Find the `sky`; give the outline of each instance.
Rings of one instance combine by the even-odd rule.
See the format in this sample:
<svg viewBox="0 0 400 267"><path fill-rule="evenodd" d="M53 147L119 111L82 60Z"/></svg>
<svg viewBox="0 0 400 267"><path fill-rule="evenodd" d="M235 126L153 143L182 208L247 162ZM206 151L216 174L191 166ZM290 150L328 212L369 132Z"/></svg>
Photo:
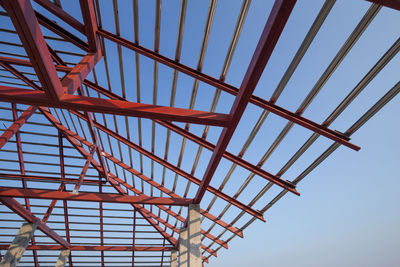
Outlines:
<svg viewBox="0 0 400 267"><path fill-rule="evenodd" d="M397 229L400 222L399 196L397 189L399 185L398 117L400 105L398 95L351 138L351 142L362 147L358 153L342 146L304 179L298 186L300 197L288 194L265 213L266 224L258 220L244 231L245 239L235 238L229 244L229 250L218 250L218 258L210 258L210 266L399 266L400 233ZM304 117L321 123L364 76L400 35L400 13L383 7L304 113ZM317 81L370 6L369 2L358 0L338 0L276 103L294 112ZM270 98L320 9L324 1L299 0L260 80L254 94L266 99ZM240 0L219 0L217 5L203 64L200 68L204 73L219 78L241 4ZM271 8L272 1L252 0L226 79L227 83L239 87ZM351 125L399 80L400 56L396 55L330 128L343 132ZM97 79L103 87L111 86L121 96L125 91L128 101L138 101L134 56L132 52L122 47L124 72L123 83L119 74L118 51L116 45L106 41L111 79L107 79L104 61L96 66ZM189 0L184 31L181 62L193 68L199 68L198 60L209 2ZM157 89L156 105L170 105L173 70L158 64L158 82L154 83L154 62L140 56L141 102L151 104L154 100L153 88ZM170 58L175 57L180 1L164 0L162 4L160 36L160 53ZM270 114L243 158L256 165L288 121ZM275 174L308 138L312 132L295 125L284 141L268 159L263 169ZM154 50L155 1L139 1L139 45ZM262 110L249 104L227 150L238 155ZM284 174L283 179L293 180L333 142L322 137ZM189 108L195 80L185 75L179 74L175 107ZM120 35L126 39L133 40L132 2L119 0ZM209 110L215 89L200 82L193 109ZM103 28L116 33L112 1L100 0ZM249 173L238 167L223 191L233 196ZM267 182L257 176L238 199L247 204ZM197 146L188 141L181 166L185 171L191 171ZM168 157L173 164L178 164L182 138L172 134ZM226 160L222 160L210 184L218 188L232 165ZM156 126L155 154L164 157L166 130ZM142 120L143 147L152 150L151 121ZM235 98L223 91L216 112L228 113ZM212 153L204 150L194 175L201 178ZM261 210L281 189L274 187L254 206ZM81 20L79 12L76 7L78 1L61 1L64 9ZM128 118L133 141L138 142L137 118ZM216 143L220 132L219 128L211 127L207 140ZM160 182L163 175L160 165L154 165L154 179ZM233 219L240 211L234 207L223 217L228 221ZM212 210L217 215L225 206L223 201L217 201ZM172 188L174 179L173 172L167 172L166 187ZM191 124L190 131L201 136L204 127ZM122 117L118 117L119 132L125 136L126 128ZM77 48L54 41L54 46L79 52ZM186 184L180 176L176 191L183 194ZM150 177L151 161L144 160L144 172ZM201 206L207 207L212 197L207 192ZM76 62L80 57L63 55L65 61ZM137 183L140 190L151 195L150 188ZM194 196L197 186L191 186L188 196ZM238 225L243 225L251 216L245 215ZM106 120L113 129L112 116L106 116ZM136 169L139 157L134 153ZM127 155L127 149L123 147L123 154ZM211 225L205 221L203 227ZM222 235L226 240L230 235ZM104 124L102 117L97 119Z"/></svg>

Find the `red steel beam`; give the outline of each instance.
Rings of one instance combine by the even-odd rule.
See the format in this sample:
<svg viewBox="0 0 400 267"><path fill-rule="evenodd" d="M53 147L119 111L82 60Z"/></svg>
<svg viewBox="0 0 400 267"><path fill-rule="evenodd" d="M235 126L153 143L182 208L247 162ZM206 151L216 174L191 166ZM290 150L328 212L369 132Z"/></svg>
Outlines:
<svg viewBox="0 0 400 267"><path fill-rule="evenodd" d="M282 32L296 2L296 0L276 0L270 14L251 61L249 65L241 85L230 112L232 118L231 123L228 127L224 127L218 141L204 175L193 202L196 204L200 203L219 164L225 151L244 112L267 63ZM293 187L291 192L295 192L295 188Z"/></svg>
<svg viewBox="0 0 400 267"><path fill-rule="evenodd" d="M202 215L206 217L220 225L233 233L239 235L240 237L244 237L243 236L242 232L238 229L226 223L212 215L207 212L203 210L202 211ZM227 248L227 244L223 241L215 238L215 237L203 230L202 231L202 232L206 237ZM160 185L156 184L155 187L168 194L170 191ZM172 212L164 207L164 209L163 210L167 212ZM16 75L23 75L18 72L17 71ZM147 179L144 181L149 182L149 180L151 180L146 177ZM89 87L91 85L89 81L85 81L89 83ZM143 179L145 178L141 177L139 178ZM60 151L60 155L62 154ZM129 168L128 171L130 171Z"/></svg>
<svg viewBox="0 0 400 267"><path fill-rule="evenodd" d="M99 205L99 211L100 231L100 244L103 245L104 245L104 226L103 209L103 203L100 202ZM102 267L105 265L104 262L104 253L102 250L101 255L101 265ZM102 193L102 185L99 185L99 193ZM133 245L134 247L134 244Z"/></svg>
<svg viewBox="0 0 400 267"><path fill-rule="evenodd" d="M12 21L30 60L41 83L46 92L47 96L52 99L58 101L64 94L62 86L55 68L52 62L51 56L48 50L33 9L29 0L3 0L1 3L6 10Z"/></svg>
<svg viewBox="0 0 400 267"><path fill-rule="evenodd" d="M18 65L22 66L31 67L33 66L31 62L30 61L16 58L12 58L8 57L0 56L0 62L1 62L9 64ZM71 67L60 65L56 65L55 67L57 71L64 72L69 72L73 69Z"/></svg>
<svg viewBox="0 0 400 267"><path fill-rule="evenodd" d="M77 182L73 190L73 194L78 194L79 189L84 180L84 178L89 167L90 162L93 157L94 151L95 151L93 147L90 152L89 157L87 158L85 163L80 174Z"/></svg>
<svg viewBox="0 0 400 267"><path fill-rule="evenodd" d="M103 170L103 173L101 173L106 180L108 181L107 169L103 158L99 144L98 137L96 132L94 128L92 116L93 115L89 112L85 112L85 115L87 119L87 122L90 134L94 143L95 149L101 166ZM80 95L84 95L82 88L78 91ZM100 177L99 177L100 179L102 178Z"/></svg>
<svg viewBox="0 0 400 267"><path fill-rule="evenodd" d="M103 151L102 154L108 159L115 163L122 168L127 171L131 173L147 183L163 192L172 197L178 198L182 197L172 191L159 184L154 180L149 178L111 155ZM241 230L237 228L230 225L209 213L204 210L201 210L202 215L216 223L235 234L243 238L243 234ZM121 184L129 190L137 194L141 194L141 192L117 177L113 176L112 179ZM88 146L92 145L91 143L70 131L65 128L66 133L75 137L79 141L83 143ZM215 238L204 231L205 236L213 240ZM80 113L72 112L74 114L79 116L83 119L86 119ZM168 213L168 209L159 205L158 207ZM93 121L95 126L100 126L97 122ZM170 214L179 219L185 219L176 217L175 213L171 214ZM223 243L225 242L215 241L218 243ZM106 129L101 128L102 131Z"/></svg>
<svg viewBox="0 0 400 267"><path fill-rule="evenodd" d="M32 106L29 106L27 110L20 115L17 120L15 120L11 126L6 129L0 137L0 149L14 136L29 118L33 115L37 108Z"/></svg>
<svg viewBox="0 0 400 267"><path fill-rule="evenodd" d="M367 0L367 1L384 6L388 7L389 8L395 9L400 11L400 0Z"/></svg>
<svg viewBox="0 0 400 267"><path fill-rule="evenodd" d="M239 89L220 80L205 74L197 70L182 64L174 60L161 55L156 52L140 46L121 37L113 34L103 29L99 29L98 33L104 37L138 53L150 58L175 69L201 81L213 86L233 95L238 95ZM252 95L249 100L249 102L297 124L350 148L355 150L359 150L359 147L349 142L349 138L343 134L307 119L301 116L301 114L295 113L278 106L272 101L268 101L256 96Z"/></svg>
<svg viewBox="0 0 400 267"><path fill-rule="evenodd" d="M159 184L154 180L149 178L136 170L108 154L108 153L104 152L106 157L110 160L118 165L125 170L126 170L149 184L153 187L158 189L164 193L172 197L180 197L179 195ZM241 230L237 228L230 225L214 216L206 211L201 209L200 211L203 216L216 223L235 234L243 238L243 234ZM112 179L121 184L129 190L136 193L137 189L130 185L124 181L117 177L112 177ZM171 211L167 208L160 205L158 207L171 215L184 222L185 220L184 218ZM210 236L204 235L212 239L214 238Z"/></svg>
<svg viewBox="0 0 400 267"><path fill-rule="evenodd" d="M240 230L235 228L234 230L230 229L235 227L233 227L228 225L222 221L216 218L212 220L224 227L236 234L237 234L242 237L244 237L243 236ZM215 237L208 233L203 230L203 234L207 237L219 244L220 244L225 247L227 247L226 243L220 240L215 238ZM209 216L210 214L206 213L202 215L210 217ZM17 71L16 75L23 75L18 72ZM62 153L60 151L60 157ZM212 253L212 252L213 251L209 252ZM165 193L165 190L164 191Z"/></svg>
<svg viewBox="0 0 400 267"><path fill-rule="evenodd" d="M75 65L69 73L63 78L61 82L63 87L64 92L67 94L72 94L76 91L78 87L80 87L87 76L93 69L94 67L101 58L101 53L90 53L83 57L83 58L79 63ZM68 96L64 95L63 100Z"/></svg>
<svg viewBox="0 0 400 267"><path fill-rule="evenodd" d="M0 197L0 201L5 205L27 221L31 223L33 223L37 224L37 228L41 230L44 233L62 246L63 248L67 248L71 246L71 244L70 243L66 241L53 230L46 225L47 224L42 223L40 219L33 215L30 211L25 208L18 202L12 198L6 197Z"/></svg>
<svg viewBox="0 0 400 267"><path fill-rule="evenodd" d="M63 38L84 51L89 52L89 49L88 44L70 32L60 26L40 13L36 11L35 10L35 14L37 18L39 24Z"/></svg>
<svg viewBox="0 0 400 267"><path fill-rule="evenodd" d="M17 148L20 170L21 174L23 175L25 174L25 170L23 154L22 150L21 139L19 131L16 131L15 136ZM13 119L14 123L18 120L17 107L13 102L12 107L12 111ZM33 256L35 267L39 267L39 266L37 254L34 250ZM27 198L25 198L25 206L30 212L30 200ZM25 180L21 180L23 188L27 187L26 181ZM35 239L32 235L31 240L32 245L35 245Z"/></svg>
<svg viewBox="0 0 400 267"><path fill-rule="evenodd" d="M157 156L134 143L128 139L114 132L108 128L102 125L95 121L93 121L95 127L114 138L137 151L147 157L162 165L185 178L194 183L198 185L201 185L201 180L186 172L165 160ZM261 213L253 209L233 198L220 191L212 186L208 186L207 189L209 192L232 204L246 212L254 216L263 221L265 221ZM72 112L75 114L80 114L76 113Z"/></svg>
<svg viewBox="0 0 400 267"><path fill-rule="evenodd" d="M5 62L2 62L0 58L0 65L5 69L21 80L34 89L39 90L43 90L37 84L27 77L21 73L16 69L12 66Z"/></svg>
<svg viewBox="0 0 400 267"><path fill-rule="evenodd" d="M153 222L152 218L163 224L167 227L171 229L176 232L180 232L167 222L138 205L133 204L134 208L139 210L139 211L148 221L152 225L172 244L177 244L177 240L163 231L159 225ZM118 183L124 183L124 186L131 190L136 194L137 194L141 197L147 197L141 192L129 185L125 183L114 175L110 174L110 179L109 181L114 188L123 195L127 196L127 194ZM71 137L73 136L77 139L77 135L71 135L65 130L66 138L72 143L85 158L89 159L90 155L81 147L78 142ZM221 243L225 247L227 247L224 241L219 240L210 234L203 230L204 235L210 238L216 242ZM216 251L212 250L204 245L201 247L212 255L217 256ZM101 167L95 161L91 159L93 166L99 171L101 171ZM93 146L85 140L81 140L88 146ZM178 199L186 200L175 194L174 195ZM50 114L48 118L51 119L51 115ZM156 205L160 207L165 207L160 205ZM192 202L188 199L188 203Z"/></svg>
<svg viewBox="0 0 400 267"><path fill-rule="evenodd" d="M178 241L171 235L165 232L159 225L159 224L154 221L153 218L158 216L153 215L150 211L149 211L140 205L136 204L131 205L151 224L164 238L168 240L169 243L176 247L178 245ZM110 179L109 181L112 186L122 195L127 195L127 193L122 187L112 180ZM97 164L93 164L93 166L100 166ZM111 173L110 176L112 176Z"/></svg>
<svg viewBox="0 0 400 267"><path fill-rule="evenodd" d="M78 179L72 178L52 177L43 176L29 175L23 175L7 173L0 173L0 178L19 179L35 181L55 181L69 183L73 184L77 183ZM91 185L95 184L99 184L99 181L95 180L84 180L83 184ZM101 182L105 184L105 181Z"/></svg>
<svg viewBox="0 0 400 267"><path fill-rule="evenodd" d="M227 151L224 151L222 156L236 164L244 168L277 185L283 188L296 194L300 194L297 191L293 190L296 187L291 182L283 180L280 178L246 161L240 157L233 154ZM216 146L203 138L199 137L180 127L172 123L166 121L162 121L156 120L156 122L165 127L173 131L194 142L214 152Z"/></svg>
<svg viewBox="0 0 400 267"><path fill-rule="evenodd" d="M43 223L47 223L48 220L57 202L57 200L52 200L52 201L49 206L44 216L43 217L42 221ZM59 188L58 191L60 192L64 190L65 188L65 183L62 183Z"/></svg>
<svg viewBox="0 0 400 267"><path fill-rule="evenodd" d="M188 206L192 199L175 198L157 197L153 197L147 196L143 194L139 196L122 195L118 194L99 193L95 193L79 192L79 194L75 194L70 192L54 190L33 189L29 189L6 187L0 187L0 197L34 198L35 199L51 199L58 200L79 201L98 202L117 203L140 204L166 205L183 206Z"/></svg>
<svg viewBox="0 0 400 267"><path fill-rule="evenodd" d="M84 21L85 27L85 31L88 39L89 47L89 48L91 52L95 52L101 55L101 52L100 39L97 35L97 31L98 31L96 18L93 0L80 0L80 4L82 15Z"/></svg>
<svg viewBox="0 0 400 267"><path fill-rule="evenodd" d="M293 184L265 171L259 167L255 166L239 157L225 151L222 156L228 159L242 167L258 175L263 178L268 180L280 186L289 191L295 186ZM176 125L166 121L154 120L154 121L163 126L167 128L212 151L215 149L215 145L209 142L203 138L201 138L191 133L185 129L183 129ZM113 93L102 88L91 82L87 82L86 84L98 92L103 94L112 99L126 101L125 99ZM74 114L84 119L79 112L73 111ZM294 192L292 193L298 194L298 192Z"/></svg>
<svg viewBox="0 0 400 267"><path fill-rule="evenodd" d="M78 251L169 251L174 249L173 247L165 246L166 247L154 246L99 246L85 246L73 245L68 248L69 250ZM60 250L65 249L63 246L53 245L28 245L26 249L27 250ZM3 250L7 250L9 247L9 245L0 245L0 249Z"/></svg>
<svg viewBox="0 0 400 267"><path fill-rule="evenodd" d="M60 170L61 178L64 179L65 177L65 169L64 156L63 135L61 131L58 131L58 142L59 150L60 166ZM70 242L70 233L69 224L68 209L68 205L66 200L63 200L64 220L65 227L65 231L67 242ZM73 267L72 256L70 252L68 256L69 258L69 267ZM98 185L101 186L101 184Z"/></svg>
<svg viewBox="0 0 400 267"><path fill-rule="evenodd" d="M43 91L23 89L5 86L0 86L0 100L4 101L24 104L67 109L75 109L93 112L105 113L153 119L170 120L183 122L194 123L218 126L224 126L228 124L230 120L230 116L225 114L208 112L193 110L169 107L115 100L104 99L72 95L65 95L61 101L51 101Z"/></svg>
<svg viewBox="0 0 400 267"><path fill-rule="evenodd" d="M67 139L78 151L84 158L88 158L89 154L80 144L75 138L80 137L73 133L66 128L59 122L57 120L47 109L41 108L40 109L43 114L57 129L63 133ZM167 239L169 243L176 247L177 245L177 240L173 237L164 231L149 215L150 212L145 209L145 208L138 204L132 204L135 209L146 219L148 223L154 227L163 237ZM102 172L101 166L92 158L91 164L97 171ZM122 195L127 195L124 189L123 189L118 185L111 183L116 190Z"/></svg>
<svg viewBox="0 0 400 267"><path fill-rule="evenodd" d="M133 191L131 192L137 193L138 190L136 189L132 186L118 178L119 177L112 176L110 179L114 182L115 182L124 186L128 190ZM157 205L157 207L174 217L179 220L183 222L185 221L185 219L168 208L162 205ZM208 238L223 246L227 249L227 246L225 242L219 239L208 233L202 229L201 228L201 233ZM173 226L169 224L169 223L154 215L155 219L169 228L173 231L179 234L181 232ZM204 246L205 251L206 249L210 254L215 253L214 257L216 255L215 251L211 250L210 250Z"/></svg>
<svg viewBox="0 0 400 267"><path fill-rule="evenodd" d="M56 16L61 19L72 27L77 30L83 34L85 34L85 26L80 22L66 12L61 8L55 4L48 0L33 0L37 3L50 12Z"/></svg>

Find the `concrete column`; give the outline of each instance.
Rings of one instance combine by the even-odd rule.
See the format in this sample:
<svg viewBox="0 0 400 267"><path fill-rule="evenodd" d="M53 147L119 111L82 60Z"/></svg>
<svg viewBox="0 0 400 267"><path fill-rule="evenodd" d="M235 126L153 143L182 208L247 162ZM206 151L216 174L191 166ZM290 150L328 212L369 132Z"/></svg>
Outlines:
<svg viewBox="0 0 400 267"><path fill-rule="evenodd" d="M189 266L188 259L188 233L187 228L182 228L180 229L179 246L179 267L187 267Z"/></svg>
<svg viewBox="0 0 400 267"><path fill-rule="evenodd" d="M188 223L187 228L181 229L179 241L179 267L202 267L201 241L201 233L200 228L201 224L200 217L200 206L196 204L190 204L188 210Z"/></svg>
<svg viewBox="0 0 400 267"><path fill-rule="evenodd" d="M58 259L55 265L55 267L64 267L67 261L68 257L70 253L70 250L68 249L64 249L66 250L61 250L60 254L59 255Z"/></svg>
<svg viewBox="0 0 400 267"><path fill-rule="evenodd" d="M36 224L26 223L24 223L20 229L17 235L14 239L3 259L0 263L0 267L17 267L20 260L23 255L25 250L29 243L37 226Z"/></svg>
<svg viewBox="0 0 400 267"><path fill-rule="evenodd" d="M170 263L170 267L178 267L177 256L177 252L176 250L172 250L171 253Z"/></svg>
<svg viewBox="0 0 400 267"><path fill-rule="evenodd" d="M200 210L200 206L197 204L190 204L188 211L188 228L189 250L188 254L189 260L189 267L202 267L201 241L201 229Z"/></svg>

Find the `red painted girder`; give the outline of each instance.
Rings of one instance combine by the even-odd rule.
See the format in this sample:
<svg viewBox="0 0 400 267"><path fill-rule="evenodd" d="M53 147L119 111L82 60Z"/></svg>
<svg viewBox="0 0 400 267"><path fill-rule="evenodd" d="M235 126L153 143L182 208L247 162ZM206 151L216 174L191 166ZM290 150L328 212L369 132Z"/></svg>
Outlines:
<svg viewBox="0 0 400 267"><path fill-rule="evenodd" d="M84 21L86 35L88 39L89 47L90 51L93 52L97 53L102 56L100 43L100 39L97 35L98 30L93 0L79 0L80 4L82 16Z"/></svg>
<svg viewBox="0 0 400 267"><path fill-rule="evenodd" d="M12 125L6 129L0 137L0 149L14 136L29 118L33 115L37 108L32 106L30 106L26 111L22 113L16 121L14 121Z"/></svg>
<svg viewBox="0 0 400 267"><path fill-rule="evenodd" d="M27 77L20 72L12 66L7 63L3 62L0 59L0 64L4 69L8 71L31 87L36 90L42 90L42 88L37 85L37 84Z"/></svg>
<svg viewBox="0 0 400 267"><path fill-rule="evenodd" d="M63 126L46 110L41 110L44 114L53 124L58 130L64 132L68 136L69 140L74 146L84 157L88 154L76 140L74 139L75 138L80 142L90 147L90 146L94 145L83 138L69 130ZM205 211L201 210L203 216L204 216L215 222L233 233L243 237L242 231L226 223ZM130 168L126 168L126 170L131 172L152 185L158 188L165 193L169 194L171 197L175 197L179 198L180 196L156 183L156 184L149 182L149 178ZM122 184L133 192L137 194L141 194L143 193L129 185L117 177L110 174L110 182L112 183L114 180L119 183ZM92 164L98 171L102 171L101 166L94 164L92 159ZM126 166L118 160L114 160L119 162L117 164L124 168ZM111 156L104 151L105 156L112 160L115 158L110 158Z"/></svg>
<svg viewBox="0 0 400 267"><path fill-rule="evenodd" d="M384 6L394 9L399 10L400 12L400 0L367 0L367 1L378 4Z"/></svg>
<svg viewBox="0 0 400 267"><path fill-rule="evenodd" d="M291 192L300 195L295 189L295 185L288 181L283 180L280 178L264 170L259 167L252 164L237 156L227 151L225 151L222 156L236 164L256 174L265 179L270 181L275 184ZM164 121L154 120L159 124L175 132L200 145L214 152L216 146L203 138L201 138L178 126L172 123Z"/></svg>
<svg viewBox="0 0 400 267"><path fill-rule="evenodd" d="M177 198L181 196L159 184L155 180L151 179L129 166L105 152L103 152L108 159L115 163L119 166L151 185L152 187L156 188L172 197L176 197ZM241 230L237 228L230 225L204 210L201 209L200 211L203 216L218 224L224 228L239 236L239 237L243 237L243 234ZM129 190L136 193L137 189L130 185L125 182L117 177L113 177L114 180L121 184ZM186 220L183 217L179 216L175 213L170 213L170 214L183 222ZM166 212L169 212L164 208L158 205L158 207Z"/></svg>
<svg viewBox="0 0 400 267"><path fill-rule="evenodd" d="M161 55L153 51L136 44L102 29L99 29L98 33L104 37L143 55L184 73L190 76L206 83L233 95L237 95L239 93L239 89L222 81L180 63L174 60ZM307 119L296 113L290 111L278 106L274 103L253 95L250 97L249 102L297 124L350 148L355 150L359 150L359 147L349 142L349 138L343 134ZM98 89L92 87L94 90Z"/></svg>
<svg viewBox="0 0 400 267"><path fill-rule="evenodd" d="M202 229L201 228L201 233L205 236L211 240L215 241L217 243L226 248L228 248L226 242L223 241L219 239L208 233ZM157 207L174 217L179 220L183 222L186 220L181 216L177 214L170 209L162 205L157 205ZM136 193L137 189L115 176L114 176L109 179L112 179L119 184L123 185L126 189ZM167 225L168 222L165 221L160 218L156 216L158 219L156 220L161 219L159 222L162 223L169 228L175 232L179 234L181 232L170 224ZM206 250L211 253L216 251L210 250Z"/></svg>
<svg viewBox="0 0 400 267"><path fill-rule="evenodd" d="M97 134L94 128L92 116L93 115L89 112L85 112L85 115L87 119L87 122L90 134L94 143L95 149L101 166L103 170L102 176L108 181L109 177L108 179L107 169L102 155L101 152L98 139ZM80 90L78 90L79 95L83 95L83 91L81 87ZM100 175L99 178L100 179L101 179Z"/></svg>
<svg viewBox="0 0 400 267"><path fill-rule="evenodd" d="M149 211L140 205L136 204L132 204L132 205L143 217L144 218L166 239L167 239L170 244L176 247L178 245L178 241L171 235L165 232L159 225L159 224L154 221L152 217L153 214ZM115 183L110 179L109 181L112 186L122 195L127 195L126 191L120 186L116 183ZM98 163L97 166L99 166Z"/></svg>
<svg viewBox="0 0 400 267"><path fill-rule="evenodd" d="M87 76L93 69L94 67L101 58L101 53L90 53L83 57L83 58L79 63L75 65L69 73L63 78L61 82L63 87L64 92L67 94L74 94L78 87L82 86L82 83ZM68 96L64 95L63 100Z"/></svg>
<svg viewBox="0 0 400 267"><path fill-rule="evenodd" d="M53 125L55 127L64 134L66 139L73 145L84 158L88 158L89 154L80 144L75 138L80 137L66 128L59 122L57 120L48 110L44 108L39 108L43 114ZM177 240L173 237L167 233L155 222L153 220L149 215L150 212L145 209L145 208L138 204L132 204L133 206L163 237L167 239L169 243L176 247L177 245ZM127 194L124 189L117 185L110 183L120 194L125 195ZM99 172L103 171L102 170L101 166L93 159L91 161L92 166Z"/></svg>
<svg viewBox="0 0 400 267"><path fill-rule="evenodd" d="M89 167L90 162L93 157L94 151L95 151L93 147L90 152L89 157L87 158L85 163L80 174L77 182L73 190L73 193L76 194L78 193L80 187L84 180L84 178Z"/></svg>
<svg viewBox="0 0 400 267"><path fill-rule="evenodd" d="M232 118L231 123L228 127L224 127L212 155L198 190L194 199L194 204L199 204L201 201L218 166L227 147L245 110L268 61L273 51L275 46L297 0L276 0L270 14L253 56L247 70L230 112Z"/></svg>
<svg viewBox="0 0 400 267"><path fill-rule="evenodd" d="M52 201L49 206L46 212L43 217L42 221L43 223L47 223L48 220L57 202L57 200L52 200ZM61 185L60 185L58 190L59 192L64 190L65 188L65 183L61 183ZM68 239L67 241L69 242ZM65 217L65 214L64 215Z"/></svg>
<svg viewBox="0 0 400 267"><path fill-rule="evenodd" d="M16 58L12 58L8 57L0 56L0 62L4 62L4 63L17 65L29 67L32 67L32 63L30 61ZM73 69L71 67L59 65L55 65L56 70L62 72L69 72Z"/></svg>
<svg viewBox="0 0 400 267"><path fill-rule="evenodd" d="M116 133L95 121L93 121L95 127L118 140L142 154L158 163L162 165L185 178L198 185L201 183L201 180L173 165L167 161L162 159L159 157L139 146L134 143L126 138ZM207 190L211 193L230 203L263 221L265 221L261 213L253 209L233 198L220 191L212 186L208 186ZM79 114L82 116L80 113L72 112L77 115ZM85 119L83 115L82 119Z"/></svg>
<svg viewBox="0 0 400 267"><path fill-rule="evenodd" d="M296 187L290 182L284 180L272 174L265 171L259 167L253 165L237 156L236 156L226 151L223 154L224 157L258 175L282 187L287 190L297 194L299 193L293 189ZM198 144L203 146L212 151L215 149L215 145L207 141L203 138L201 138L178 126L169 122L157 120L154 121L167 128L189 139ZM107 91L103 88L99 88L95 84L90 82L86 84L91 87L94 86L98 88L98 92L102 93L112 99L117 99L122 101L126 100L121 97L119 97L111 92L104 92ZM82 117L82 115L74 112L75 115Z"/></svg>
<svg viewBox="0 0 400 267"><path fill-rule="evenodd" d="M0 178L20 179L36 181L38 180L49 181L56 181L74 184L78 181L78 179L72 178L52 177L42 176L28 175L24 175L5 173L0 173ZM93 180L84 180L83 184L99 184L99 181ZM105 181L101 182L105 184Z"/></svg>
<svg viewBox="0 0 400 267"><path fill-rule="evenodd" d="M73 245L68 248L69 249L75 251L169 251L175 249L172 247L167 247L169 246L164 247L156 246L134 246L136 247L128 246L83 246ZM60 250L65 249L63 246L53 245L28 245L26 249L27 250ZM9 246L10 245L0 245L0 249L3 250L7 250Z"/></svg>
<svg viewBox="0 0 400 267"><path fill-rule="evenodd" d="M98 193L79 192L79 194L74 194L69 192L54 190L33 189L29 189L5 187L0 187L0 197L9 197L43 199L65 200L72 201L104 202L111 203L145 204L152 204L184 206L188 206L192 199L175 198L157 197L153 197L147 196L143 194L139 196L122 195L118 194Z"/></svg>
<svg viewBox="0 0 400 267"><path fill-rule="evenodd" d="M62 65L66 66L66 64L62 59L52 48L48 43L47 45L48 49L55 64L56 63L58 65Z"/></svg>
<svg viewBox="0 0 400 267"><path fill-rule="evenodd" d="M48 50L33 9L29 0L3 0L1 3L6 10L12 21L36 73L48 97L56 101L60 99L64 93L57 73L52 61L51 55Z"/></svg>
<svg viewBox="0 0 400 267"><path fill-rule="evenodd" d="M0 197L0 201L10 209L23 218L28 222L37 224L37 228L39 229L48 236L58 243L64 248L68 248L72 245L70 243L66 241L53 230L46 225L47 224L42 223L40 219L33 215L30 211L25 208L18 202L12 198L6 197Z"/></svg>
<svg viewBox="0 0 400 267"><path fill-rule="evenodd" d="M61 19L72 27L77 30L83 34L85 34L85 26L66 12L61 8L55 4L48 0L33 0L37 3L50 12L56 16Z"/></svg>
<svg viewBox="0 0 400 267"><path fill-rule="evenodd" d="M88 44L73 34L52 21L40 13L36 11L35 10L35 14L40 25L44 26L44 27L58 35L84 51L89 52L89 49Z"/></svg>
<svg viewBox="0 0 400 267"><path fill-rule="evenodd" d="M218 244L227 249L228 249L228 245L227 242L217 238L206 231L202 229L201 230L201 234ZM183 217L164 206L160 205L157 205L160 209L184 223L186 221Z"/></svg>
<svg viewBox="0 0 400 267"><path fill-rule="evenodd" d="M115 100L104 99L72 95L65 95L61 101L56 102L48 99L45 93L41 91L16 88L4 86L0 86L0 100L10 102L32 105L38 105L48 107L71 109L75 109L93 112L106 113L119 115L139 117L143 118L169 120L218 126L223 126L228 124L231 116L224 114L169 107Z"/></svg>

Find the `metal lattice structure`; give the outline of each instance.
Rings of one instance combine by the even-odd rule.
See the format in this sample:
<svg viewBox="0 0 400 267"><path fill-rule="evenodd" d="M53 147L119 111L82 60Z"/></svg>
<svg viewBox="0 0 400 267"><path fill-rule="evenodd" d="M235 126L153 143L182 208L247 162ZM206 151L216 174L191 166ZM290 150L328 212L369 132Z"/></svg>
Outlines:
<svg viewBox="0 0 400 267"><path fill-rule="evenodd" d="M140 6L137 0L129 1L133 21L119 21L125 2L119 1L79 0L81 18L63 9L66 0L0 0L1 9L0 90L2 130L0 141L0 202L0 249L3 256L23 222L35 223L40 231L34 234L19 266L54 266L60 250L69 249L68 266L170 266L170 252L178 249L181 229L187 225L188 204L200 204L202 261L206 262L237 236L243 237L243 231L257 220L265 221L263 214L287 193L299 195L295 186L341 145L357 151L360 147L350 142L350 137L400 91L400 82L396 83L346 129L338 131L329 128L400 50L400 39L396 40L354 88L347 90L344 97L321 123L310 120L303 114L382 8L400 9L400 1L374 1L311 89L307 90L301 103L295 110L279 105L278 100L335 4L334 0L325 1L290 63L269 99L255 95L254 92L296 4L296 0L276 0L263 20L265 24L252 56L240 66L243 76L237 87L226 81L250 6L250 0L244 0L238 13L219 77L203 73L204 64L217 4L216 0L210 0L196 66L181 63L185 23L187 23L187 0L180 1L174 56L168 57L160 53L161 0L155 0L154 49L143 47L139 36ZM293 152L275 174L263 165L296 128L307 132L306 137L298 138ZM264 123L267 119L280 120L281 129L258 160L246 154L251 146L256 146L265 132ZM286 177L286 172L322 137L330 145L294 178ZM190 81L192 90L185 94L176 93L183 76ZM170 75L172 83L161 90L162 73ZM144 88L143 72L152 80L153 88ZM114 21L113 28L104 22L106 17ZM206 85L209 95L199 92ZM156 98L164 97L168 87L168 100ZM232 143L242 144L230 150ZM133 35L128 37L123 26Z"/></svg>

